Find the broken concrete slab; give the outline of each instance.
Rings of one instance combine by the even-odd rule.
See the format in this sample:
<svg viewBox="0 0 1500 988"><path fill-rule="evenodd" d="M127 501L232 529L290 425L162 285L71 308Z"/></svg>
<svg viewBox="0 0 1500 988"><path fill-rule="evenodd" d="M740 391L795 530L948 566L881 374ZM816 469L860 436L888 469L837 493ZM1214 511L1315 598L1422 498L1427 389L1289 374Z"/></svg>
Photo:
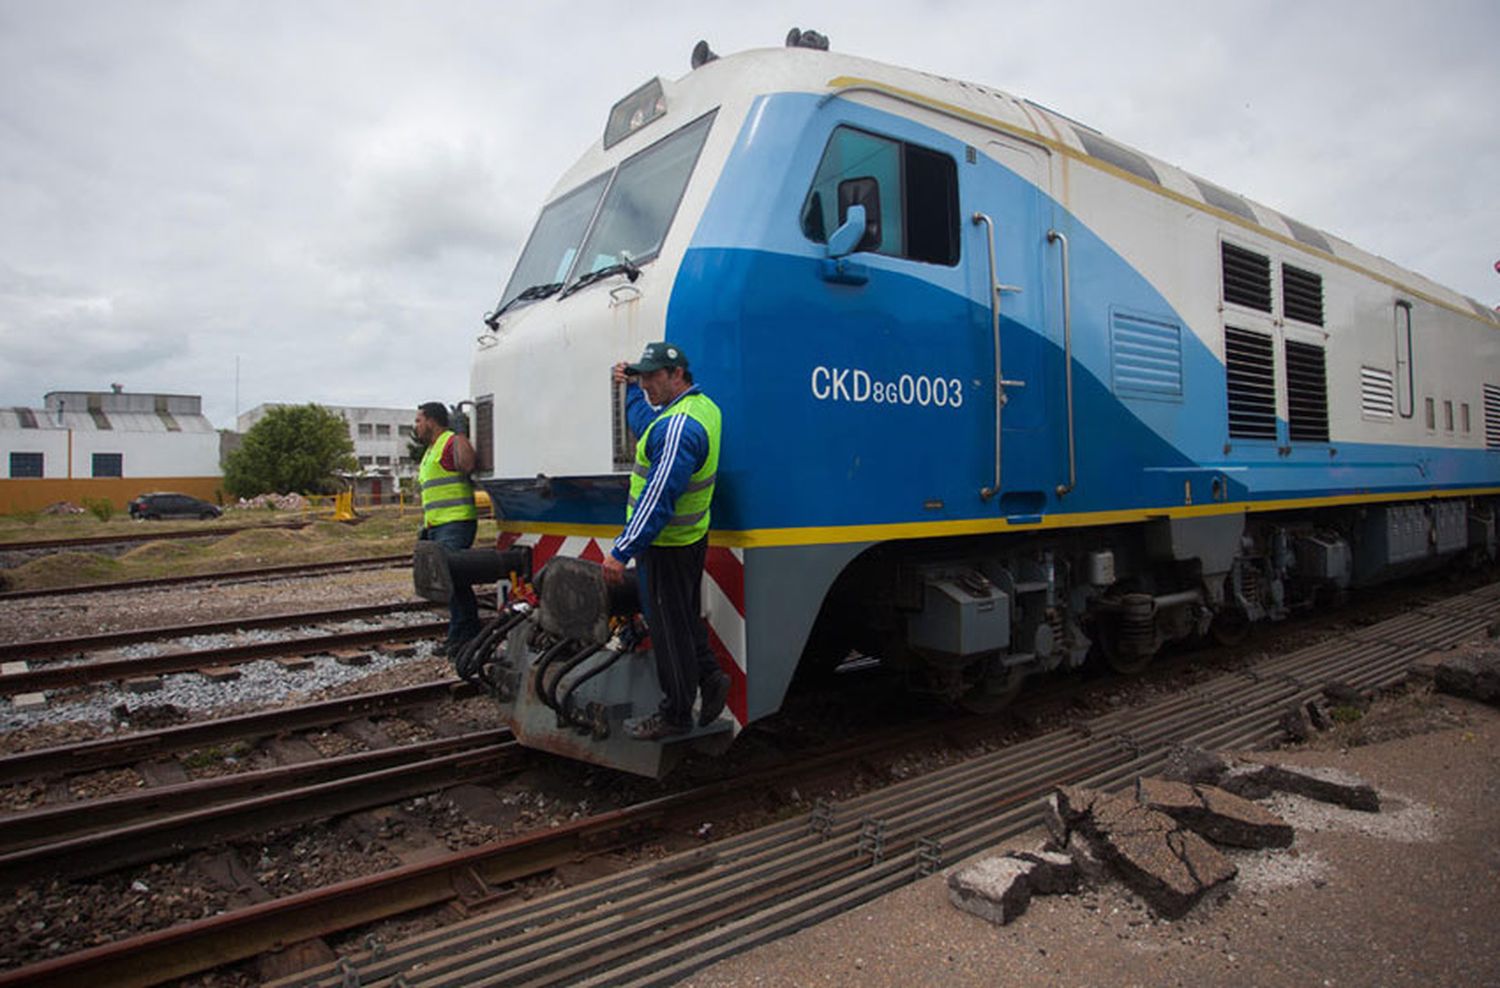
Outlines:
<svg viewBox="0 0 1500 988"><path fill-rule="evenodd" d="M983 859L951 874L948 880L950 902L956 907L998 925L1010 923L1024 913L1029 904L1032 892L1029 877L1036 865L1007 855Z"/></svg>
<svg viewBox="0 0 1500 988"><path fill-rule="evenodd" d="M1215 843L1254 849L1286 847L1292 845L1295 835L1291 826L1259 805L1214 786L1196 785L1144 777L1137 782L1137 799L1142 805L1165 814L1184 826Z"/></svg>
<svg viewBox="0 0 1500 988"><path fill-rule="evenodd" d="M1163 814L1139 804L1133 791L1094 799L1086 820L1080 820L1078 825L1127 884L1159 915L1173 920L1187 913L1209 890L1234 877L1238 869L1202 837Z"/></svg>
<svg viewBox="0 0 1500 988"><path fill-rule="evenodd" d="M1077 892L1081 883L1081 873L1079 865L1069 854L1052 851L1011 851L1010 856L1035 866L1028 877L1034 893L1047 895Z"/></svg>
<svg viewBox="0 0 1500 988"><path fill-rule="evenodd" d="M1305 707L1299 703L1294 703L1284 712L1278 722L1278 726L1294 741L1301 742L1309 740L1314 735L1314 727Z"/></svg>
<svg viewBox="0 0 1500 988"><path fill-rule="evenodd" d="M1367 812L1380 812L1379 793L1373 787L1357 776L1334 768L1272 765L1263 765L1254 775L1256 781L1272 789Z"/></svg>
<svg viewBox="0 0 1500 988"><path fill-rule="evenodd" d="M1500 655L1486 653L1450 654L1434 667L1434 684L1438 690L1454 695L1472 698L1489 703L1500 703Z"/></svg>
<svg viewBox="0 0 1500 988"><path fill-rule="evenodd" d="M1164 766L1158 774L1158 778L1185 783L1217 785L1230 771L1230 762L1221 755L1194 745L1176 743L1168 749Z"/></svg>

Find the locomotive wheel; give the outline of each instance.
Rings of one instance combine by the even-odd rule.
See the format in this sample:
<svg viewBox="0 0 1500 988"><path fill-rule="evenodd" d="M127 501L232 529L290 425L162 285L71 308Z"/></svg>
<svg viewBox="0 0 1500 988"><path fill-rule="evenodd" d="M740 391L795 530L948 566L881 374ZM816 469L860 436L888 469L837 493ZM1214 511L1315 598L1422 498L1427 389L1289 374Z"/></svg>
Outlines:
<svg viewBox="0 0 1500 988"><path fill-rule="evenodd" d="M1236 607L1221 609L1215 613L1209 632L1214 641L1221 646L1231 646L1241 644L1248 636L1252 624L1243 610Z"/></svg>
<svg viewBox="0 0 1500 988"><path fill-rule="evenodd" d="M1012 666L1000 676L995 678L1001 681L991 682L990 677L986 677L959 698L959 705L968 712L980 715L989 715L1000 712L1010 706L1020 692L1026 677L1023 671Z"/></svg>
<svg viewBox="0 0 1500 988"><path fill-rule="evenodd" d="M1097 654L1111 670L1121 675L1132 676L1142 674L1154 658L1154 653L1145 655L1123 655L1119 649L1117 636L1118 627L1116 622L1100 623L1095 630L1094 646Z"/></svg>

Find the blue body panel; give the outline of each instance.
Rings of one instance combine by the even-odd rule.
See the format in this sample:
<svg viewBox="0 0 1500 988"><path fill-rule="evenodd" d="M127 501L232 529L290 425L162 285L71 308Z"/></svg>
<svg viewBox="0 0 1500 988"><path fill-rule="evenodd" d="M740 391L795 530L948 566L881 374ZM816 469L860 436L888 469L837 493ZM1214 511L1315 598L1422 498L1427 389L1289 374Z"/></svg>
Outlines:
<svg viewBox="0 0 1500 988"><path fill-rule="evenodd" d="M1200 505L1218 501L1251 502L1495 485L1500 453L1469 449L1316 443L1281 442L1228 440L1224 365L1133 265L1034 185L981 152L969 163L964 143L903 117L845 101L791 94L760 98L748 115L676 276L664 335L687 349L697 380L725 412L714 528L732 531L1000 519L1036 522L1041 516ZM825 280L826 250L799 229L801 204L833 127L846 124L949 154L957 164L962 225L960 259L954 267L868 253L851 255L866 279L860 285ZM509 518L572 524L618 524L623 514L624 486L600 477L542 497L508 484L497 493ZM1005 376L1026 381L1010 390L1004 413L1002 497L984 502L977 492L993 480L994 380L985 229L966 221L976 210L992 215L999 227L998 278L1022 290L1003 295L1001 332ZM1064 231L1071 245L1077 488L1064 498L1055 490L1068 477L1059 257L1047 230ZM1169 356L1158 376L1151 361L1118 368L1123 346L1113 335L1117 320L1128 329L1144 327ZM899 401L876 400L893 389Z"/></svg>

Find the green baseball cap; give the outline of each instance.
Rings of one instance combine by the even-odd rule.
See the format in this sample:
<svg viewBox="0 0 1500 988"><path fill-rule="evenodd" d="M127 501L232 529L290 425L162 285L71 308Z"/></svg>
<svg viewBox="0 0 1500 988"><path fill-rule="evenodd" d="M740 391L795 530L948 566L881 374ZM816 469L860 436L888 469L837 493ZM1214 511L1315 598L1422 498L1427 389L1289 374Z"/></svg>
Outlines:
<svg viewBox="0 0 1500 988"><path fill-rule="evenodd" d="M688 368L689 362L684 352L674 344L664 341L647 343L640 359L636 363L628 365L625 369L626 375L637 375L667 368Z"/></svg>

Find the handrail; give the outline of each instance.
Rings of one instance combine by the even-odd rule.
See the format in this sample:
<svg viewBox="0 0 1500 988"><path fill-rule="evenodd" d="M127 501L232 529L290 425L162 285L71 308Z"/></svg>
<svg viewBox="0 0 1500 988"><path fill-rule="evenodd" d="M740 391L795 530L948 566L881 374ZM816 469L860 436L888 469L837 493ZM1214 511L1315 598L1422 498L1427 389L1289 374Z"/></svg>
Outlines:
<svg viewBox="0 0 1500 988"><path fill-rule="evenodd" d="M1064 497L1076 487L1075 423L1071 329L1070 292L1070 267L1069 244L1066 235L1053 229L1048 231L1047 238L1049 242L1061 243L1061 269L1065 372L1066 409L1068 449L1068 482L1055 487L1058 497Z"/></svg>
<svg viewBox="0 0 1500 988"><path fill-rule="evenodd" d="M981 500L987 501L999 492L1001 481L1001 415L1005 399L1003 385L1000 328L1000 286L997 279L994 226L993 220L986 214L977 211L972 214L971 221L976 225L983 223L987 228L990 300L994 353L995 406L994 477L992 486L980 488Z"/></svg>

